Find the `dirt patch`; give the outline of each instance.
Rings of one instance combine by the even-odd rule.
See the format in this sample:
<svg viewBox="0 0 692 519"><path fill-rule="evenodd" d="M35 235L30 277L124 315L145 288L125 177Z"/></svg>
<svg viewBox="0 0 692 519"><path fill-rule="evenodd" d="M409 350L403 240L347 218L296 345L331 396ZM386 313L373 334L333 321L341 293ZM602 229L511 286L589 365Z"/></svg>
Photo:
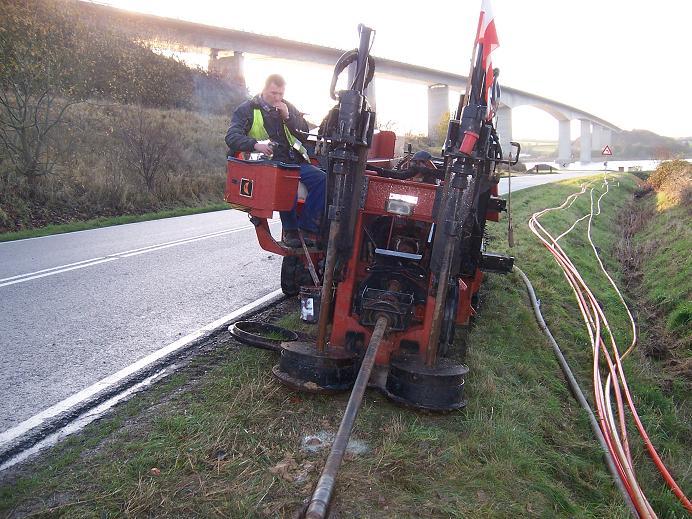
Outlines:
<svg viewBox="0 0 692 519"><path fill-rule="evenodd" d="M653 191L650 190L644 194L640 191L635 192L635 199L630 200L619 215L617 221L621 236L615 247L615 254L623 269L623 276L627 290L631 293L635 292L641 284L642 271L645 258L650 255L656 244L651 242L647 248L633 244L633 237L642 230L648 221L655 216L655 210L652 204L642 204L639 200Z"/></svg>

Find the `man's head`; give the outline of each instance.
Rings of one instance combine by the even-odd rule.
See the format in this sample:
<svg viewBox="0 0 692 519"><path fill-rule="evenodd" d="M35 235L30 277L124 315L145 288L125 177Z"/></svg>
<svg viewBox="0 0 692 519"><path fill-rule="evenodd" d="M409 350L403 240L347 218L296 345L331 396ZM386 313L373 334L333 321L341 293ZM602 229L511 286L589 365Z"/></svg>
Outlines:
<svg viewBox="0 0 692 519"><path fill-rule="evenodd" d="M432 156L429 152L421 150L417 152L412 156L411 161L413 164L422 165L426 165L430 160Z"/></svg>
<svg viewBox="0 0 692 519"><path fill-rule="evenodd" d="M272 74L266 78L264 89L261 94L265 102L272 106L274 106L283 100L285 89L285 80L280 74Z"/></svg>

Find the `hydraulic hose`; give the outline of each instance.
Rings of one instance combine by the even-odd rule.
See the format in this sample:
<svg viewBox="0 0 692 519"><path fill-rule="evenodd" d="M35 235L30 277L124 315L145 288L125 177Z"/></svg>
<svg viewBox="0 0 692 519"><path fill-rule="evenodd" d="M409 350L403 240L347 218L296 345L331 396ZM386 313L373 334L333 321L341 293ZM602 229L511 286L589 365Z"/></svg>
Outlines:
<svg viewBox="0 0 692 519"><path fill-rule="evenodd" d="M590 425L604 453L607 466L618 489L621 493L633 516L638 518L638 514L620 475L597 420L577 381L573 374L569 365L543 318L532 284L523 271L515 265L514 269L523 281L527 289L537 322L547 337L557 358L559 364L566 378L572 393L587 414Z"/></svg>
<svg viewBox="0 0 692 519"><path fill-rule="evenodd" d="M620 474L639 514L645 517L655 517L655 513L648 502L636 478L633 461L630 453L624 408L626 402L637 429L652 460L667 485L686 509L692 513L692 505L663 463L651 441L639 417L625 377L622 360L632 352L637 342L636 323L619 289L605 269L591 235L593 217L601 214L601 201L609 191L607 175L602 186L606 188L594 205L594 187L590 193L590 212L578 220L565 232L555 238L539 223L538 218L551 211L560 210L570 206L587 190L583 184L581 191L571 195L558 207L545 209L534 214L529 221L529 227L554 257L561 268L574 293L593 346L593 377L595 402L602 431ZM588 218L587 237L599 265L627 312L632 328L632 341L628 349L621 355L603 309L571 260L558 243L560 239L574 229L577 223ZM603 385L599 367L601 353L607 369L607 377ZM611 401L611 391L615 394L617 417L613 412ZM602 330L609 340L610 352L601 334Z"/></svg>
<svg viewBox="0 0 692 519"><path fill-rule="evenodd" d="M625 379L619 359L619 353L606 316L592 292L571 260L550 233L537 221L540 217L549 212L563 209L573 204L577 198L586 192L586 185L582 185L581 192L570 195L561 206L542 210L534 214L529 221L529 227L551 253L562 269L565 276L574 293L592 343L593 353L593 378L595 402L599 417L599 423L611 455L639 517L656 517L636 477L634 467L628 455L627 441L625 428L619 432L613 421L609 401L610 395L604 395L599 366L599 360L602 353L609 372L609 379L618 380ZM624 417L624 410L621 385L616 383L613 387L616 398L618 417ZM602 327L609 336L614 359L610 355L601 334Z"/></svg>

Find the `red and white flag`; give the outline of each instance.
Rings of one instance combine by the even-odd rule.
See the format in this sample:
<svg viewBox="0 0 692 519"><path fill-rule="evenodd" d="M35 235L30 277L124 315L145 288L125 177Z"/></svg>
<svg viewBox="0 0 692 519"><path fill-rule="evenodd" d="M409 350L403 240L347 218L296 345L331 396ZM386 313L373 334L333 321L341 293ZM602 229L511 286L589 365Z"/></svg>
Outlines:
<svg viewBox="0 0 692 519"><path fill-rule="evenodd" d="M493 85L494 77L491 54L499 45L494 19L494 14L490 0L482 0L481 11L479 19L476 38L476 42L482 45L482 58L481 62L482 66L485 71L485 81L483 99L487 104L488 108L487 118L492 117L493 111L491 104L491 90Z"/></svg>

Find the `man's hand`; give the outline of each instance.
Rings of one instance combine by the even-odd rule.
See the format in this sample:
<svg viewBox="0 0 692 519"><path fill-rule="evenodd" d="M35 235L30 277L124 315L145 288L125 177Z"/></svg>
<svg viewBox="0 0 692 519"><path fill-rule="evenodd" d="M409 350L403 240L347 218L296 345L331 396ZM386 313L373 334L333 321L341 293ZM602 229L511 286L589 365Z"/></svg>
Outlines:
<svg viewBox="0 0 692 519"><path fill-rule="evenodd" d="M268 156L271 156L273 153L273 149L271 145L272 144L262 143L259 142L254 145L254 148L256 151Z"/></svg>
<svg viewBox="0 0 692 519"><path fill-rule="evenodd" d="M278 109L283 119L284 120L288 120L290 115L289 112L288 106L283 101L279 101L273 106Z"/></svg>

